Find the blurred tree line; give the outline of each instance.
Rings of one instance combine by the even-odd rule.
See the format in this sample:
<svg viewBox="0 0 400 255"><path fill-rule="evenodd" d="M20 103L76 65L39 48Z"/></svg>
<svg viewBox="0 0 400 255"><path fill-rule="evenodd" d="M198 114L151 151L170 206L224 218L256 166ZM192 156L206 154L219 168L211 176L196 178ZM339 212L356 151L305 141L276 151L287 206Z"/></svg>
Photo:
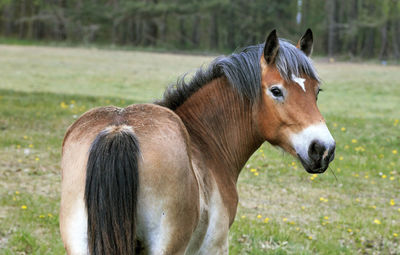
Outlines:
<svg viewBox="0 0 400 255"><path fill-rule="evenodd" d="M120 45L145 46L169 48L190 49L231 50L239 47L262 42L268 32L277 27L279 36L297 41L306 28L312 28L316 37L314 49L316 53L330 56L339 55L386 59L400 59L400 0L251 0L46 0L0 0L0 36L36 40L54 40L91 43L110 43Z"/></svg>

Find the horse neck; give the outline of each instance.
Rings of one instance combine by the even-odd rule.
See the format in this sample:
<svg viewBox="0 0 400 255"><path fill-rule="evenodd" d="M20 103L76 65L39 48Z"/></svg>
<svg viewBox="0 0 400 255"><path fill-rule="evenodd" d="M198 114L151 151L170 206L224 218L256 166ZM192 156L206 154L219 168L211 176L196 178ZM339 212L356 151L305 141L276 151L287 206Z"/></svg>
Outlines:
<svg viewBox="0 0 400 255"><path fill-rule="evenodd" d="M225 171L224 177L230 176L235 183L242 168L249 158L262 143L261 139L257 134L252 116L252 107L248 99L242 97L234 90L225 77L221 77L204 86L189 98L175 111L181 118L185 125L191 138L192 152L194 157L200 157L202 161L206 163L206 167L220 171Z"/></svg>

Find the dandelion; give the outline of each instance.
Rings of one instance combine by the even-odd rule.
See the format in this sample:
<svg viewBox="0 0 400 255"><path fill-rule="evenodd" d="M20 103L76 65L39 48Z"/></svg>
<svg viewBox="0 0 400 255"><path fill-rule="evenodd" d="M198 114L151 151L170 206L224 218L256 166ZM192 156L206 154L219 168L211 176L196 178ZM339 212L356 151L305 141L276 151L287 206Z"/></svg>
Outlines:
<svg viewBox="0 0 400 255"><path fill-rule="evenodd" d="M260 174L257 172L255 172L254 175L257 176Z"/></svg>
<svg viewBox="0 0 400 255"><path fill-rule="evenodd" d="M47 216L51 218L54 216L50 213L48 213Z"/></svg>
<svg viewBox="0 0 400 255"><path fill-rule="evenodd" d="M322 202L326 202L324 203L328 202L328 199L324 198L325 197L321 197L318 199Z"/></svg>
<svg viewBox="0 0 400 255"><path fill-rule="evenodd" d="M351 142L353 143L357 143L357 140L356 139L352 139Z"/></svg>
<svg viewBox="0 0 400 255"><path fill-rule="evenodd" d="M390 205L393 206L395 205L395 203L394 199L391 199L390 201Z"/></svg>
<svg viewBox="0 0 400 255"><path fill-rule="evenodd" d="M33 148L35 146L33 144L29 144L29 148Z"/></svg>
<svg viewBox="0 0 400 255"><path fill-rule="evenodd" d="M268 223L269 222L269 218L267 216L264 220L264 223Z"/></svg>
<svg viewBox="0 0 400 255"><path fill-rule="evenodd" d="M342 155L341 157L340 155L339 160L343 160L344 159Z"/></svg>
<svg viewBox="0 0 400 255"><path fill-rule="evenodd" d="M390 176L389 180L390 179L392 181L396 178L394 176Z"/></svg>
<svg viewBox="0 0 400 255"><path fill-rule="evenodd" d="M333 123L333 126L336 127L337 127L337 123Z"/></svg>
<svg viewBox="0 0 400 255"><path fill-rule="evenodd" d="M348 227L347 232L351 233L353 231L351 230L353 229L349 228Z"/></svg>
<svg viewBox="0 0 400 255"><path fill-rule="evenodd" d="M39 218L45 218L45 215L39 215Z"/></svg>
<svg viewBox="0 0 400 255"><path fill-rule="evenodd" d="M393 124L395 126L397 126L399 122L398 118L397 120L396 118Z"/></svg>
<svg viewBox="0 0 400 255"><path fill-rule="evenodd" d="M388 177L384 174L380 177L384 179Z"/></svg>
<svg viewBox="0 0 400 255"><path fill-rule="evenodd" d="M341 130L341 131L345 132L343 131L346 131L346 128L344 127L342 127Z"/></svg>
<svg viewBox="0 0 400 255"><path fill-rule="evenodd" d="M382 158L380 159L384 158L384 155L383 154L379 154L379 158Z"/></svg>
<svg viewBox="0 0 400 255"><path fill-rule="evenodd" d="M16 201L17 200L15 196L13 196L13 201Z"/></svg>
<svg viewBox="0 0 400 255"><path fill-rule="evenodd" d="M393 236L396 237L399 235L397 233L393 233Z"/></svg>
<svg viewBox="0 0 400 255"><path fill-rule="evenodd" d="M60 105L61 108L64 109L68 108L68 106L65 102L61 102Z"/></svg>
<svg viewBox="0 0 400 255"><path fill-rule="evenodd" d="M289 224L291 225L295 225L295 222L294 221L290 221Z"/></svg>
<svg viewBox="0 0 400 255"><path fill-rule="evenodd" d="M285 222L289 219L286 218L282 218L282 221Z"/></svg>
<svg viewBox="0 0 400 255"><path fill-rule="evenodd" d="M21 208L21 209L26 210L27 208L27 206L26 205L22 205Z"/></svg>
<svg viewBox="0 0 400 255"><path fill-rule="evenodd" d="M329 220L329 216L325 216L323 217L325 220Z"/></svg>
<svg viewBox="0 0 400 255"><path fill-rule="evenodd" d="M358 198L355 199L356 202L360 202L360 199Z"/></svg>
<svg viewBox="0 0 400 255"><path fill-rule="evenodd" d="M376 206L375 205L371 205L370 208L375 209L376 209Z"/></svg>
<svg viewBox="0 0 400 255"><path fill-rule="evenodd" d="M397 154L399 152L396 150L392 150L393 155L394 154Z"/></svg>
<svg viewBox="0 0 400 255"><path fill-rule="evenodd" d="M369 178L369 175L365 175L364 178L367 179Z"/></svg>
<svg viewBox="0 0 400 255"><path fill-rule="evenodd" d="M23 138L25 140L29 139L28 138L28 136L24 135Z"/></svg>
<svg viewBox="0 0 400 255"><path fill-rule="evenodd" d="M308 239L311 240L314 238L312 236L308 236Z"/></svg>
<svg viewBox="0 0 400 255"><path fill-rule="evenodd" d="M374 223L378 225L382 223L381 222L379 219L374 219Z"/></svg>
<svg viewBox="0 0 400 255"><path fill-rule="evenodd" d="M15 194L18 195L21 193L19 191L15 191Z"/></svg>
<svg viewBox="0 0 400 255"><path fill-rule="evenodd" d="M254 173L255 172L257 172L257 170L253 168L250 170L250 171Z"/></svg>
<svg viewBox="0 0 400 255"><path fill-rule="evenodd" d="M305 206L301 206L301 209L304 210L305 210Z"/></svg>
<svg viewBox="0 0 400 255"><path fill-rule="evenodd" d="M338 170L336 171L341 172L341 169L339 168L336 169Z"/></svg>
<svg viewBox="0 0 400 255"><path fill-rule="evenodd" d="M39 161L40 160L38 156L37 158L36 156L35 161Z"/></svg>
<svg viewBox="0 0 400 255"><path fill-rule="evenodd" d="M18 149L22 148L20 147L22 146L18 144L16 147Z"/></svg>

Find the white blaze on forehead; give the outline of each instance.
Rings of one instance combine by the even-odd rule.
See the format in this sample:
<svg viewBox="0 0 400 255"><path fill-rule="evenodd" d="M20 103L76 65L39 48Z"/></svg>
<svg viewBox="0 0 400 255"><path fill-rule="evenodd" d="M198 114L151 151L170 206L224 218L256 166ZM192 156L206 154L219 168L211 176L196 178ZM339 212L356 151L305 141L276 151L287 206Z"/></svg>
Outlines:
<svg viewBox="0 0 400 255"><path fill-rule="evenodd" d="M298 77L292 74L292 80L298 84L303 90L305 93L306 91L305 86L304 81L305 83L305 79L303 78Z"/></svg>
<svg viewBox="0 0 400 255"><path fill-rule="evenodd" d="M308 160L308 150L310 145L313 141L317 140L321 143L328 149L334 146L335 142L332 136L325 123L320 123L322 124L311 125L298 133L292 134L290 138L292 143L292 145L295 150L297 154L299 154L302 159Z"/></svg>

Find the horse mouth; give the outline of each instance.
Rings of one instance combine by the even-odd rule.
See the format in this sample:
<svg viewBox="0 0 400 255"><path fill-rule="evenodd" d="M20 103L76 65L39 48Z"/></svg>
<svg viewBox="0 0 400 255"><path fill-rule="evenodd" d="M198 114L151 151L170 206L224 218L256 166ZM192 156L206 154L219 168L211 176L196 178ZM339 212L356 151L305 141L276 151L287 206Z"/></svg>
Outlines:
<svg viewBox="0 0 400 255"><path fill-rule="evenodd" d="M329 165L329 163L333 160L334 156L333 154L332 158L329 161L329 162L324 164L324 162L318 161L313 162L311 161L308 162L305 160L297 153L297 156L304 168L308 173L313 174L320 174L325 172Z"/></svg>

